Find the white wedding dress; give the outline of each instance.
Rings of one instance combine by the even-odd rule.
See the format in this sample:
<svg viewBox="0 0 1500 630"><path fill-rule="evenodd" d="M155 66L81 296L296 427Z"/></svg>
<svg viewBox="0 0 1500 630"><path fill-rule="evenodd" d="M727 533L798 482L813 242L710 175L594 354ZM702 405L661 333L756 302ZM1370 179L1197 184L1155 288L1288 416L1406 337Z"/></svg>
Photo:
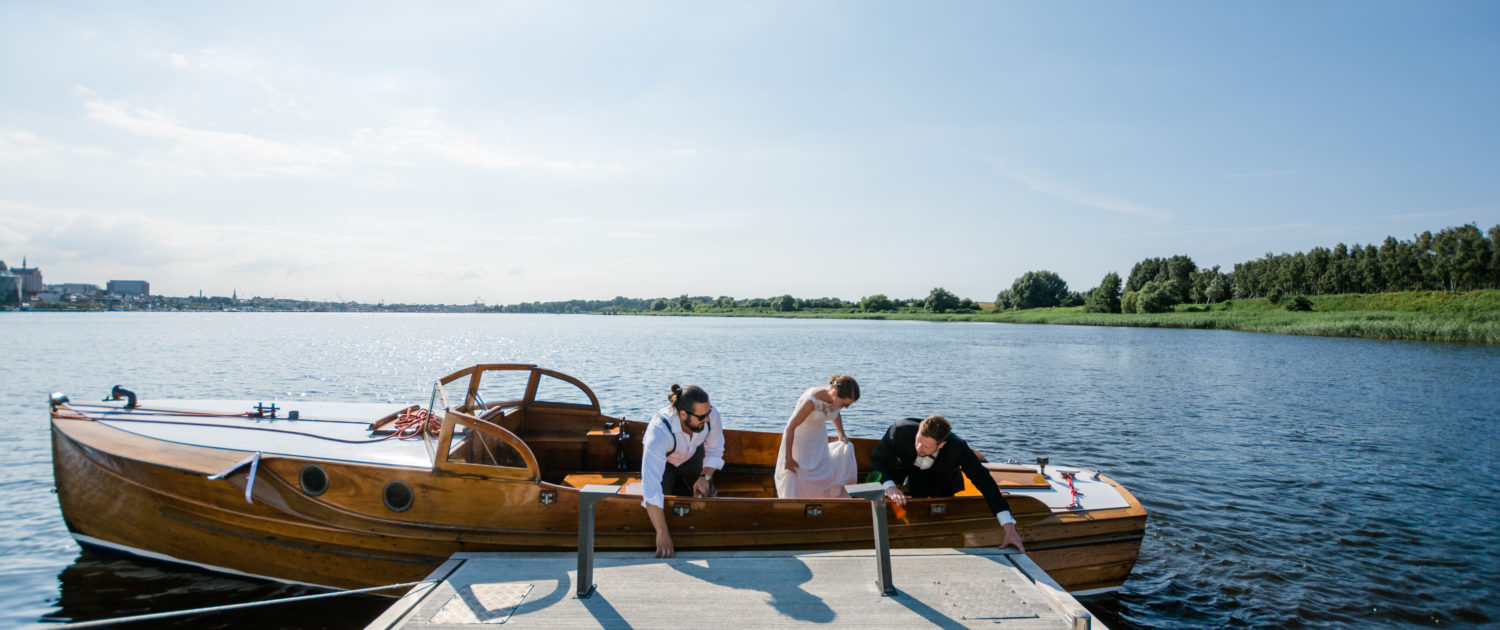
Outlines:
<svg viewBox="0 0 1500 630"><path fill-rule="evenodd" d="M854 483L858 471L852 444L837 440L830 443L828 425L841 412L838 403L823 402L814 394L822 387L815 387L806 391L799 400L796 408L800 408L804 401L811 400L813 408L809 415L795 430L794 457L799 469L793 473L785 468L785 446L779 448L775 472L775 484L778 496L782 498L847 498L846 484Z"/></svg>

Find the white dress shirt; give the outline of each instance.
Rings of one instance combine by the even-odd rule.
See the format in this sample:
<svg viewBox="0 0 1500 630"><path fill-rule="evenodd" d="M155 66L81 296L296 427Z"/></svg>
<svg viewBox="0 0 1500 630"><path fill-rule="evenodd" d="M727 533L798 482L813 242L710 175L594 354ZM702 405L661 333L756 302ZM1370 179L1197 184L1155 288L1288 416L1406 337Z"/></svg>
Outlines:
<svg viewBox="0 0 1500 630"><path fill-rule="evenodd" d="M691 435L683 431L677 410L669 405L657 413L649 422L643 442L642 471L642 506L654 505L659 508L664 507L664 495L662 489L662 479L667 463L679 466L691 458L701 444L705 446L703 468L722 469L724 464L723 455L725 441L723 433L721 416L715 407L711 407L704 430Z"/></svg>

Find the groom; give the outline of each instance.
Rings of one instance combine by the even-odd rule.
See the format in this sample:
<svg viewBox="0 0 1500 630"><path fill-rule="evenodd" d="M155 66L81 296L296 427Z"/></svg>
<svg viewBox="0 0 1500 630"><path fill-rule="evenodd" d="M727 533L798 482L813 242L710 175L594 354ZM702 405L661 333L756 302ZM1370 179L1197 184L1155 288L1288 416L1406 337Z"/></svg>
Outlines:
<svg viewBox="0 0 1500 630"><path fill-rule="evenodd" d="M981 492L1004 530L1004 538L1000 547L1012 546L1024 553L1024 549L1006 500L993 478L966 442L952 434L948 421L942 415L932 415L919 422L914 417L897 421L886 432L872 454L871 463L885 487L886 496L898 505L904 506L908 496L919 498L953 496L964 488L962 473ZM909 495L900 488L903 483L910 489Z"/></svg>

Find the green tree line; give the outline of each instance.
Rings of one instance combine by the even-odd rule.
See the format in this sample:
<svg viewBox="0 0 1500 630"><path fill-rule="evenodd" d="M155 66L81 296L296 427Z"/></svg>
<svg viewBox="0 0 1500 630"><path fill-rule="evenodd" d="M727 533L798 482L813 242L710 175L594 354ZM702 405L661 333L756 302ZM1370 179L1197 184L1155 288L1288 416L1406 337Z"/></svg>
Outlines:
<svg viewBox="0 0 1500 630"><path fill-rule="evenodd" d="M1200 269L1188 255L1144 259L1134 265L1126 279L1114 272L1107 273L1098 286L1083 292L1073 292L1058 274L1045 270L1027 271L998 293L993 306L1000 310L1082 306L1087 313L1162 313L1179 304L1211 304L1235 298L1269 298L1276 304L1287 298L1287 309L1305 310L1310 302L1301 296L1436 290L1452 292L1500 288L1500 224L1482 232L1474 223L1416 235L1409 241L1388 237L1379 245L1338 245L1289 254L1268 253L1263 257L1237 264L1227 273L1218 266ZM713 312L901 312L955 313L980 310L980 305L937 286L925 297L891 298L883 294L869 295L856 302L835 298L800 299L790 295L743 299L726 296L690 296L534 302L484 308L489 312L528 313L599 313L603 314Z"/></svg>

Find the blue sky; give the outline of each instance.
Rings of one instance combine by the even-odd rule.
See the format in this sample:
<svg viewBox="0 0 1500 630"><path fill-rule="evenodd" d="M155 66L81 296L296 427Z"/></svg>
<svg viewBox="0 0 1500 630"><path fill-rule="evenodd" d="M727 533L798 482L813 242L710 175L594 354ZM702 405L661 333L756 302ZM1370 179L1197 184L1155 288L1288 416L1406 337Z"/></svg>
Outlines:
<svg viewBox="0 0 1500 630"><path fill-rule="evenodd" d="M155 293L459 303L679 295L922 296L936 286L985 302L1027 270L1051 269L1081 291L1147 257L1186 254L1202 266L1229 266L1264 254L1383 239L1473 222L1486 229L1500 216L1500 3L1354 2L935 3L839 2L115 3L0 2L0 260L40 266L48 283L148 279Z"/></svg>

